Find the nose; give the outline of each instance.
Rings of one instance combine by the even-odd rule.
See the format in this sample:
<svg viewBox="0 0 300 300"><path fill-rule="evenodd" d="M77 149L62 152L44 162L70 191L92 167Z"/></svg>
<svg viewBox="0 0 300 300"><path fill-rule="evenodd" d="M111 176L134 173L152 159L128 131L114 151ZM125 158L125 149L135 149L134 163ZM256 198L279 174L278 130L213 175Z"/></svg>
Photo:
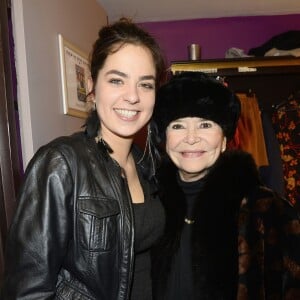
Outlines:
<svg viewBox="0 0 300 300"><path fill-rule="evenodd" d="M139 102L139 97L138 90L136 86L137 85L131 85L133 86L129 86L124 96L124 100L131 104L134 104Z"/></svg>
<svg viewBox="0 0 300 300"><path fill-rule="evenodd" d="M200 141L200 137L198 133L197 134L197 130L193 129L189 129L187 132L187 134L185 138L185 142L191 145L192 145Z"/></svg>

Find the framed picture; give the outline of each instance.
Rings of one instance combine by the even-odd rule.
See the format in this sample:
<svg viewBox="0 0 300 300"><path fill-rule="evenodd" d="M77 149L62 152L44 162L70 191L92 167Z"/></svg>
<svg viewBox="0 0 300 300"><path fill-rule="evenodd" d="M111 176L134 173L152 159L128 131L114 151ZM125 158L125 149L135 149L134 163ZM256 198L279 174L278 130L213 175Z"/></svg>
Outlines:
<svg viewBox="0 0 300 300"><path fill-rule="evenodd" d="M64 113L65 114L81 118L86 118L91 107L91 103L87 99L87 82L90 75L89 64L88 59L88 55L79 49L71 43L64 38L60 33L58 36L59 42L60 64L61 77L62 89L63 105Z"/></svg>

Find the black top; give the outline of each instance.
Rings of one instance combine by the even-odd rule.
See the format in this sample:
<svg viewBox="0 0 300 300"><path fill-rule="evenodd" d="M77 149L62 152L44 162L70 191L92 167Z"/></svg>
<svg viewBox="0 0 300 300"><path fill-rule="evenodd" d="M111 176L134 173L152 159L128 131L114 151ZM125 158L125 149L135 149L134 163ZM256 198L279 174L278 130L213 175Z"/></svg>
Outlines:
<svg viewBox="0 0 300 300"><path fill-rule="evenodd" d="M130 300L152 300L152 288L151 271L150 248L158 239L163 233L164 215L162 206L158 199L149 199L150 197L145 194L145 202L143 203L133 204L135 223L135 262L131 295Z"/></svg>
<svg viewBox="0 0 300 300"><path fill-rule="evenodd" d="M177 253L174 257L170 274L167 291L166 300L174 300L193 299L193 282L191 256L191 238L193 223L189 222L190 221L194 222L193 208L197 199L197 197L203 185L201 180L193 182L183 182L178 175L177 180L179 185L185 195L186 205L186 217L189 221L187 221L191 224L185 223L182 233L181 237L180 246Z"/></svg>

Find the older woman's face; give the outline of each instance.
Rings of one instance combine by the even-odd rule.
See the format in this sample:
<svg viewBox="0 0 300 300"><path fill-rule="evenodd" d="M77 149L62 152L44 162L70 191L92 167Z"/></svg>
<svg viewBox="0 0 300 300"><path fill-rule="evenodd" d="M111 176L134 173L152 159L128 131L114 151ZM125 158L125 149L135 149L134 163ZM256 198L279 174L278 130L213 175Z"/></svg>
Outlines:
<svg viewBox="0 0 300 300"><path fill-rule="evenodd" d="M226 138L223 133L222 128L215 122L196 117L187 117L185 118L178 119L170 123L166 130L166 151L171 159L177 167L182 180L187 181L194 181L200 179L206 174L208 169L214 164L220 155L226 148Z"/></svg>

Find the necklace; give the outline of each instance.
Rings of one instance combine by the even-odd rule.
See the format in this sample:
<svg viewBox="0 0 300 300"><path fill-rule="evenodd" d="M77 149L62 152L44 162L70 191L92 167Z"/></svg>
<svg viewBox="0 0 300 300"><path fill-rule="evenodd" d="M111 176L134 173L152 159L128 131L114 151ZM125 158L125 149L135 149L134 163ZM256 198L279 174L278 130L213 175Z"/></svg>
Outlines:
<svg viewBox="0 0 300 300"><path fill-rule="evenodd" d="M190 225L194 224L195 220L189 219L186 217L185 216L184 221L185 223L189 225Z"/></svg>

